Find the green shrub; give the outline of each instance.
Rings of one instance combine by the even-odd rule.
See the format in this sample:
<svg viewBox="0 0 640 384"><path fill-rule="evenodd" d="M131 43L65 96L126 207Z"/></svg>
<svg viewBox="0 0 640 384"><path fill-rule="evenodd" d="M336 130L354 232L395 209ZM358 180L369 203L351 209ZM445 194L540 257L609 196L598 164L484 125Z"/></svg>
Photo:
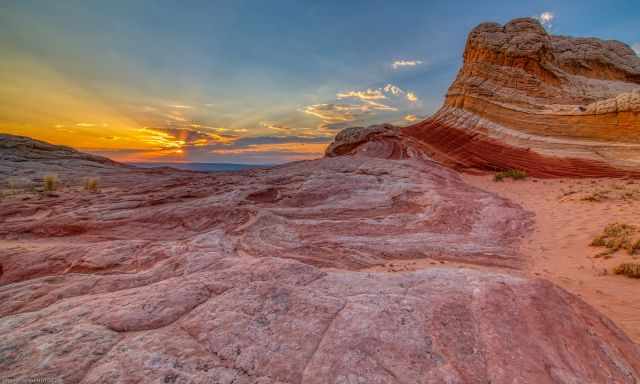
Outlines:
<svg viewBox="0 0 640 384"><path fill-rule="evenodd" d="M603 253L611 254L623 249L627 250L630 255L640 251L640 239L634 241L634 236L637 232L637 228L635 226L621 223L608 224L602 234L595 238L589 245L599 247L605 247L609 250Z"/></svg>
<svg viewBox="0 0 640 384"><path fill-rule="evenodd" d="M43 188L44 186L44 191L48 192L52 192L57 190L59 184L59 180L57 176L55 175L46 175L44 178L44 183Z"/></svg>
<svg viewBox="0 0 640 384"><path fill-rule="evenodd" d="M623 263L618 266L614 268L614 273L620 275L624 275L628 277L636 278L640 278L640 263Z"/></svg>
<svg viewBox="0 0 640 384"><path fill-rule="evenodd" d="M95 193L99 191L99 182L98 178L90 177L85 179L84 188L86 191L93 192Z"/></svg>
<svg viewBox="0 0 640 384"><path fill-rule="evenodd" d="M510 178L514 180L522 180L527 178L527 174L525 171L513 169L512 169L504 171L498 172L497 172L494 177L494 181L498 182L502 181L506 178Z"/></svg>

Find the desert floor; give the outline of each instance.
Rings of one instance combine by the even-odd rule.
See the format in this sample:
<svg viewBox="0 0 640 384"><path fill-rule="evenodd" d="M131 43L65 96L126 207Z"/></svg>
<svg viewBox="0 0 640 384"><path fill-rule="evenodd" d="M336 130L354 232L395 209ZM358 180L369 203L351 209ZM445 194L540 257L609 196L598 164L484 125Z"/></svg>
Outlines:
<svg viewBox="0 0 640 384"><path fill-rule="evenodd" d="M612 270L622 262L640 262L640 256L631 257L625 250L618 251L609 258L596 257L605 248L589 246L593 239L599 235L609 223L622 223L640 226L640 181L612 179L558 179L548 180L532 179L517 181L494 182L491 176L465 176L466 181L482 189L494 192L519 204L535 214L535 223L532 231L521 244L521 251L529 258L529 273L548 279L579 296L605 314L622 328L635 342L640 342L640 280L613 274Z"/></svg>
<svg viewBox="0 0 640 384"><path fill-rule="evenodd" d="M510 179L496 183L491 175L462 175L467 182L479 188L496 193L513 201L534 214L534 224L531 231L521 243L521 251L528 259L527 274L550 280L580 297L606 315L617 324L636 342L640 343L640 280L613 274L613 268L624 262L640 262L640 255L631 256L624 249L606 257L598 256L605 248L589 246L592 240L602 233L606 226L613 223L622 223L637 226L640 234L640 181L613 179L530 179L514 181ZM382 266L369 267L366 271L385 272L399 272L421 269L442 263L455 267L456 263L422 259L418 260L393 260ZM470 268L487 269L486 267L463 265Z"/></svg>

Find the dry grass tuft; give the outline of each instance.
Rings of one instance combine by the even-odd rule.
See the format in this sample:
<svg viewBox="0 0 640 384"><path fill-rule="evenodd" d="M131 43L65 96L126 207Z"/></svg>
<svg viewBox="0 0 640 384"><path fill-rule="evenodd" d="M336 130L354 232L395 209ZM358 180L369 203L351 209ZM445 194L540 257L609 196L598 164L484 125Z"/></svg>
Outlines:
<svg viewBox="0 0 640 384"><path fill-rule="evenodd" d="M614 273L620 275L624 275L628 277L635 278L640 278L640 263L623 263L618 266L614 268Z"/></svg>
<svg viewBox="0 0 640 384"><path fill-rule="evenodd" d="M505 178L510 178L514 180L522 180L527 178L527 174L525 171L512 169L510 170L502 171L495 174L494 179L494 181L499 182L504 181Z"/></svg>
<svg viewBox="0 0 640 384"><path fill-rule="evenodd" d="M640 239L633 239L638 232L638 230L636 226L620 223L613 223L604 228L604 232L593 240L590 245L598 247L605 247L608 249L595 257L607 256L623 249L627 250L630 255L640 252Z"/></svg>
<svg viewBox="0 0 640 384"><path fill-rule="evenodd" d="M43 188L44 186L44 191L48 192L52 192L57 190L59 184L59 180L57 176L58 175L46 175L44 178L44 183Z"/></svg>
<svg viewBox="0 0 640 384"><path fill-rule="evenodd" d="M586 196L581 199L582 201L599 202L609 199L609 196L608 191L596 191Z"/></svg>
<svg viewBox="0 0 640 384"><path fill-rule="evenodd" d="M99 179L94 177L90 177L85 179L84 188L87 191L95 193L99 192Z"/></svg>
<svg viewBox="0 0 640 384"><path fill-rule="evenodd" d="M600 190L591 192L581 198L580 200L585 201L591 202L616 201L622 201L630 203L636 201L640 201L640 189L628 189L623 185L613 185L610 190L604 189Z"/></svg>

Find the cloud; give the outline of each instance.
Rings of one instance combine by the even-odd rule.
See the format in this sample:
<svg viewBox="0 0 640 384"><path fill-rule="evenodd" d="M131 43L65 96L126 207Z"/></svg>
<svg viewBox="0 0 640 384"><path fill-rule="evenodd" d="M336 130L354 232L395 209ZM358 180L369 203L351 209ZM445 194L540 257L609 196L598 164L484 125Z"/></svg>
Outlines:
<svg viewBox="0 0 640 384"><path fill-rule="evenodd" d="M189 105L173 104L175 105L168 105L168 107L178 109L194 109L194 107Z"/></svg>
<svg viewBox="0 0 640 384"><path fill-rule="evenodd" d="M265 128L276 131L287 132L292 130L292 128L273 122L266 122L264 121L259 123L259 125Z"/></svg>
<svg viewBox="0 0 640 384"><path fill-rule="evenodd" d="M248 152L253 153L270 152L274 151L285 152L291 152L300 154L304 153L313 154L322 153L328 144L328 142L318 143L290 142L290 143L256 144L249 145L243 148L226 148L213 150L212 153L221 154L244 154Z"/></svg>
<svg viewBox="0 0 640 384"><path fill-rule="evenodd" d="M415 66L423 64L424 62L420 60L397 60L392 63L392 69L396 69L404 67L415 67Z"/></svg>
<svg viewBox="0 0 640 384"><path fill-rule="evenodd" d="M634 44L630 47L636 52L636 54L640 56L640 42Z"/></svg>
<svg viewBox="0 0 640 384"><path fill-rule="evenodd" d="M397 121L392 124L401 125L407 123L413 123L425 120L430 116L426 115L406 114L401 121Z"/></svg>
<svg viewBox="0 0 640 384"><path fill-rule="evenodd" d="M399 95L403 93L403 92L400 88L396 86L391 84L388 84L383 88L385 92L390 93L391 93L394 95Z"/></svg>
<svg viewBox="0 0 640 384"><path fill-rule="evenodd" d="M357 98L361 100L374 100L387 99L381 89L377 89L373 90L372 89L368 89L364 91L351 91L343 93L338 93L336 96L338 100L349 98Z"/></svg>
<svg viewBox="0 0 640 384"><path fill-rule="evenodd" d="M321 119L322 123L317 128L316 134L330 135L337 130L343 129L354 124L356 122L364 124L371 123L377 114L381 112L396 112L403 108L407 108L407 100L411 106L419 101L415 93L406 91L395 85L391 84L387 84L384 86L376 89L356 90L336 94L337 100L348 99L357 99L361 103L345 103L337 102L309 105L300 110L302 112L308 115ZM276 126L272 129L276 130L280 127ZM385 99L385 104L379 101Z"/></svg>
<svg viewBox="0 0 640 384"><path fill-rule="evenodd" d="M254 145L273 144L299 143L316 144L321 143L328 144L331 140L331 138L323 137L312 137L293 135L286 136L261 136L240 138L236 140L230 145L225 147L241 148Z"/></svg>
<svg viewBox="0 0 640 384"><path fill-rule="evenodd" d="M549 11L545 11L540 14L540 15L534 17L547 29L552 28L553 24L553 20L555 19L555 15L554 13Z"/></svg>
<svg viewBox="0 0 640 384"><path fill-rule="evenodd" d="M342 104L332 103L311 105L304 108L303 112L321 119L326 123L332 123L353 121L363 116L371 113L375 111L397 111L397 108L372 101L368 101L363 104Z"/></svg>

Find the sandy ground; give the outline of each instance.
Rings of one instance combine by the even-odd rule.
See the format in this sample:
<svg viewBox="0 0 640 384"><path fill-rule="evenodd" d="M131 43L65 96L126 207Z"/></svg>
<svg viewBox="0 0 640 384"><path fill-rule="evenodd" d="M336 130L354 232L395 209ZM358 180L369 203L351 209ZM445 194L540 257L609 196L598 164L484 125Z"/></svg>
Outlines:
<svg viewBox="0 0 640 384"><path fill-rule="evenodd" d="M482 189L494 192L519 204L535 215L535 225L521 244L521 251L528 259L528 267L525 274L548 279L580 297L606 315L617 324L636 342L640 343L640 280L613 274L612 270L622 262L640 262L640 255L632 257L625 251L618 251L609 258L597 257L605 249L590 246L591 241L600 234L607 225L615 222L640 226L640 181L612 179L555 179L551 180L531 179L516 181L510 180L495 182L492 176L462 175L467 182ZM480 269L489 268L485 267L424 259L418 260L392 260L383 265L365 269L369 272L402 272L428 268L438 265L457 266Z"/></svg>
<svg viewBox="0 0 640 384"><path fill-rule="evenodd" d="M604 249L590 246L591 241L609 224L617 222L640 226L640 181L605 179L568 179L512 181L494 182L493 177L463 175L469 183L485 190L491 191L510 199L535 214L535 226L522 243L521 250L529 259L529 273L552 281L582 298L605 314L622 328L635 342L640 342L640 280L612 274L613 268L623 262L640 262L640 255L632 257L625 251L619 251L610 258L596 257Z"/></svg>

